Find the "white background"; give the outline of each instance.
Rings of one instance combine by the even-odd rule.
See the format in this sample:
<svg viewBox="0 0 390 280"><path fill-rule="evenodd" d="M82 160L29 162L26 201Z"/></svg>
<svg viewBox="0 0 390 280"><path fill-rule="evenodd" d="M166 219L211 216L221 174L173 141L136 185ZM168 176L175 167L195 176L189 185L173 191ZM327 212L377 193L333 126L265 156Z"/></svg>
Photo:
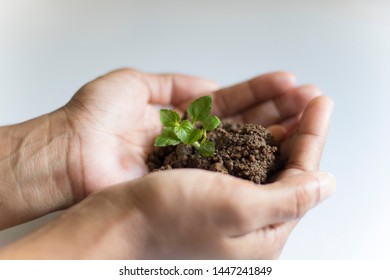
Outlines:
<svg viewBox="0 0 390 280"><path fill-rule="evenodd" d="M281 259L390 259L390 202L390 134L389 130L390 92L390 1L381 0L267 1L186 1L114 0L98 1L0 0L0 125L20 122L51 111L65 104L79 87L95 77L115 68L126 66L152 72L181 72L208 77L224 85L229 85L262 73L277 70L289 70L297 75L299 83L312 83L317 85L336 102L329 139L323 158L322 169L334 173L338 181L338 189L333 197L309 213L293 232L282 254ZM4 231L0 235L0 246L7 244L46 221L41 220Z"/></svg>

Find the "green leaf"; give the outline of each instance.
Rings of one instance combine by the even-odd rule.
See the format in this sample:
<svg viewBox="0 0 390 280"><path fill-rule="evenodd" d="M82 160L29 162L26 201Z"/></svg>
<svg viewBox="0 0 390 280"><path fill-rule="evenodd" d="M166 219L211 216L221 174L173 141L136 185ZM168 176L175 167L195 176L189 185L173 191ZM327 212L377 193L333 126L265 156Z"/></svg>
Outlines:
<svg viewBox="0 0 390 280"><path fill-rule="evenodd" d="M187 120L181 121L180 115L173 110L167 109L160 109L160 120L164 127L163 131L156 139L154 145L160 147L177 145L181 143L193 145L201 155L206 157L214 155L215 149L215 145L206 139L207 131L211 131L218 127L220 121L218 117L210 115L212 106L212 96L204 96L191 103L187 111L191 121ZM196 128L195 123L199 121L203 127Z"/></svg>
<svg viewBox="0 0 390 280"><path fill-rule="evenodd" d="M197 121L201 121L201 122L207 118L210 115L211 111L212 104L212 100L211 96L204 96L196 100L191 103L188 109L188 114L192 121L193 124Z"/></svg>
<svg viewBox="0 0 390 280"><path fill-rule="evenodd" d="M172 127L178 124L179 120L180 122L180 117L178 113L173 110L165 109L161 109L160 112L160 120L163 125L167 127Z"/></svg>
<svg viewBox="0 0 390 280"><path fill-rule="evenodd" d="M174 127L174 133L176 134L177 138L181 140L183 143L188 144L189 135L190 135L194 128L192 124L187 120L183 120L180 124L180 125Z"/></svg>
<svg viewBox="0 0 390 280"><path fill-rule="evenodd" d="M176 135L173 128L171 127L165 127L163 133L158 136L155 141L154 145L159 147L168 146L174 146L180 143L182 143L181 142Z"/></svg>
<svg viewBox="0 0 390 280"><path fill-rule="evenodd" d="M203 135L203 130L196 128L195 129L194 128L188 138L188 144L192 144L201 139Z"/></svg>
<svg viewBox="0 0 390 280"><path fill-rule="evenodd" d="M199 148L197 148L198 151L202 156L207 157L213 156L215 151L215 147L214 143L209 141L205 141L204 143L200 144Z"/></svg>
<svg viewBox="0 0 390 280"><path fill-rule="evenodd" d="M212 131L217 128L220 123L220 121L218 117L216 116L208 116L206 119L201 122L202 125L204 129L206 129L208 131Z"/></svg>

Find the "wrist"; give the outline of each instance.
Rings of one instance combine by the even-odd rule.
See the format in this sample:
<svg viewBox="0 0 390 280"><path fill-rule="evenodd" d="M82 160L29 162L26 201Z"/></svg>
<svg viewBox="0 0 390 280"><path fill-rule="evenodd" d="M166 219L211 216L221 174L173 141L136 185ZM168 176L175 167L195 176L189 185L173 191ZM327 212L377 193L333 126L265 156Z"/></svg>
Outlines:
<svg viewBox="0 0 390 280"><path fill-rule="evenodd" d="M77 163L77 151L72 131L68 124L65 112L61 109L54 112L20 124L0 128L0 141L1 145L0 156L0 171L2 179L0 183L0 216L0 228L12 226L35 218L56 210L68 207L83 198L83 193L74 187L75 185L70 175L76 167Z"/></svg>

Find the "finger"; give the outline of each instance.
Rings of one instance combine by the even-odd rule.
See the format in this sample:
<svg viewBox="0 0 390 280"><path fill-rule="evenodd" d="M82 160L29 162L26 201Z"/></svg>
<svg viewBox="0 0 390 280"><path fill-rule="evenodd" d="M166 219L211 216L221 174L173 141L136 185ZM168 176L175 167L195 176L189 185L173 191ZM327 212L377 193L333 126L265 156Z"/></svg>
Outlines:
<svg viewBox="0 0 390 280"><path fill-rule="evenodd" d="M336 184L335 179L331 174L318 172L311 172L289 177L263 187L259 187L254 185L244 187L241 182L241 188L237 187L236 192L231 196L230 200L226 199L224 211L220 216L215 217L215 221L220 227L224 234L231 237L239 236L274 224L297 219L301 217L310 209L328 197L334 192Z"/></svg>
<svg viewBox="0 0 390 280"><path fill-rule="evenodd" d="M105 75L105 77L113 78L114 77L121 78L126 83L136 89L132 92L136 95L141 95L145 92L150 103L164 105L172 105L180 107L180 104L211 92L216 90L218 86L216 83L210 80L193 76L178 74L151 74L145 73L131 69L119 69Z"/></svg>
<svg viewBox="0 0 390 280"><path fill-rule="evenodd" d="M299 220L294 220L294 221L270 225L261 229L256 230L240 236L229 238L227 243L228 245L229 251L236 252L236 259L277 259L280 255L289 235Z"/></svg>
<svg viewBox="0 0 390 280"><path fill-rule="evenodd" d="M263 126L269 126L273 124L282 124L286 120L301 113L310 101L321 94L320 90L317 87L309 85L297 87L287 92L289 94L282 95L264 102L241 113L242 121L246 123L253 123L260 124Z"/></svg>
<svg viewBox="0 0 390 280"><path fill-rule="evenodd" d="M210 93L219 88L218 84L213 81L203 78L179 74L163 74L159 75L148 75L150 78L149 84L156 83L159 89L152 90L151 95L151 102L159 104L171 104L178 107L183 110L187 109L187 104L191 102L195 99L199 97Z"/></svg>
<svg viewBox="0 0 390 280"><path fill-rule="evenodd" d="M272 135L275 140L279 143L281 143L284 139L286 135L286 130L283 126L279 125L273 125L269 127L267 127L267 128Z"/></svg>
<svg viewBox="0 0 390 280"><path fill-rule="evenodd" d="M298 114L283 121L280 125L284 127L286 131L286 138L290 136L295 132L297 127L299 123L300 118L301 120L302 113L300 114Z"/></svg>
<svg viewBox="0 0 390 280"><path fill-rule="evenodd" d="M283 72L276 72L258 76L248 81L229 87L217 91L213 94L214 102L213 113L223 118L235 115L246 109L267 101L281 95L285 94L294 86L295 78L291 73Z"/></svg>
<svg viewBox="0 0 390 280"><path fill-rule="evenodd" d="M268 193L268 199L270 206L268 209L268 214L272 219L271 224L299 219L309 210L326 199L334 193L336 186L336 182L335 178L332 174L325 172L307 172L284 178L272 184L267 188L263 189Z"/></svg>
<svg viewBox="0 0 390 280"><path fill-rule="evenodd" d="M333 106L333 101L328 97L322 96L324 97L317 97L308 105L303 114L297 131L293 137L289 149L289 159L287 164L287 168L295 168L304 171L309 171L318 170L322 153L324 147L329 125L330 118Z"/></svg>

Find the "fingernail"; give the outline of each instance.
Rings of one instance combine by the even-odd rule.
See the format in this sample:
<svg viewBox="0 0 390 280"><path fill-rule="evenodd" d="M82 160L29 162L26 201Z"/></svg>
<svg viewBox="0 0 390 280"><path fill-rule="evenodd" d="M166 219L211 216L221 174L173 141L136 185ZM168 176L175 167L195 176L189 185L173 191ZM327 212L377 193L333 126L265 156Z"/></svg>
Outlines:
<svg viewBox="0 0 390 280"><path fill-rule="evenodd" d="M336 179L333 174L326 172L321 172L319 176L320 190L320 202L321 202L329 197L335 192L336 188Z"/></svg>

